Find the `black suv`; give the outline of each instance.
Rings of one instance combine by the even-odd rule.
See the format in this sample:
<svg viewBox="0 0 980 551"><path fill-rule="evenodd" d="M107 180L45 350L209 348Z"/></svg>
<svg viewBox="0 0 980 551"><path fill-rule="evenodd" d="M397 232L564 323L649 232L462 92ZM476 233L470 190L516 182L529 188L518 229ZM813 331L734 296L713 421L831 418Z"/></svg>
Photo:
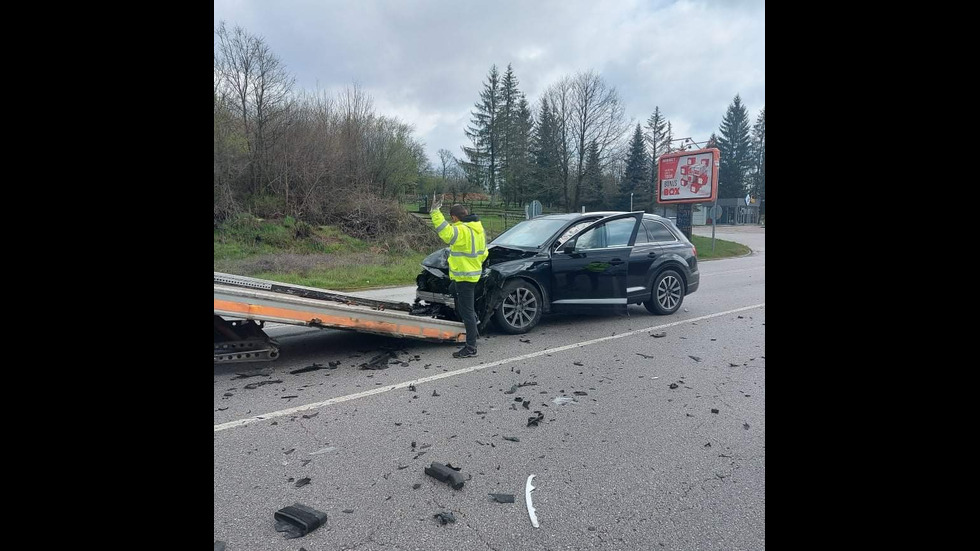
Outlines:
<svg viewBox="0 0 980 551"><path fill-rule="evenodd" d="M625 309L628 303L643 304L650 313L665 315L674 313L679 309L685 296L696 291L699 284L696 249L669 219L641 212L591 212L587 213L545 215L521 222L492 241L488 247L489 256L483 267L483 274L476 290L476 308L482 332L492 317L502 331L513 334L525 333L537 325L544 313L582 309ZM417 294L414 313L456 319L447 259L449 250L445 248L428 256L422 263L423 271L417 278Z"/></svg>

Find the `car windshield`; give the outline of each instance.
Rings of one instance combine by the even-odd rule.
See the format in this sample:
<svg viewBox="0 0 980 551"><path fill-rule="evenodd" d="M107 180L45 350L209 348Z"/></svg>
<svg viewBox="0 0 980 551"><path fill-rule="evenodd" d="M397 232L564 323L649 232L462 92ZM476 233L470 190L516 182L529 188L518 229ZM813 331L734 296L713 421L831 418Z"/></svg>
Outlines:
<svg viewBox="0 0 980 551"><path fill-rule="evenodd" d="M539 248L556 232L565 224L568 220L556 219L535 219L524 221L511 228L492 241L492 245Z"/></svg>

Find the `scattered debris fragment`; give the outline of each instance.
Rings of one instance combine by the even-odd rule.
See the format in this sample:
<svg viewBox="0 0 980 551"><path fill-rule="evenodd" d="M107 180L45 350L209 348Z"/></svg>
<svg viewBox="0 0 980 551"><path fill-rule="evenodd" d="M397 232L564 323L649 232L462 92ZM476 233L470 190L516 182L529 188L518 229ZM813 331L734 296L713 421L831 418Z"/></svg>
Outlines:
<svg viewBox="0 0 980 551"><path fill-rule="evenodd" d="M566 396L561 396L553 399L552 402L560 406L568 403L577 402L574 398Z"/></svg>
<svg viewBox="0 0 980 551"><path fill-rule="evenodd" d="M747 423L743 423L743 428L744 430L748 430L750 429L750 425Z"/></svg>
<svg viewBox="0 0 980 551"><path fill-rule="evenodd" d="M284 455L288 455L295 451L295 448L292 448L288 450L283 452Z"/></svg>
<svg viewBox="0 0 980 551"><path fill-rule="evenodd" d="M520 339L519 338L520 342L526 343L530 343L532 342L528 339Z"/></svg>
<svg viewBox="0 0 980 551"><path fill-rule="evenodd" d="M535 475L531 474L526 481L525 494L526 500L526 504L532 526L538 529L539 525L536 515L536 511L532 503L531 492L536 488L532 485L532 481Z"/></svg>
<svg viewBox="0 0 980 551"><path fill-rule="evenodd" d="M416 483L415 485L414 483L412 487L414 491L415 490L419 489L422 485L421 483Z"/></svg>
<svg viewBox="0 0 980 551"><path fill-rule="evenodd" d="M718 414L720 410L713 408L711 410L711 413L716 414Z"/></svg>
<svg viewBox="0 0 980 551"><path fill-rule="evenodd" d="M711 443L709 442L710 443L706 443L703 447L705 448L709 448L711 447Z"/></svg>
<svg viewBox="0 0 980 551"><path fill-rule="evenodd" d="M301 461L301 466L305 466L309 463L313 461L308 459L304 459L302 460Z"/></svg>
<svg viewBox="0 0 980 551"><path fill-rule="evenodd" d="M578 366L584 366L584 364L580 362L573 362L573 365Z"/></svg>
<svg viewBox="0 0 980 551"><path fill-rule="evenodd" d="M300 479L295 482L294 487L299 488L300 488L310 483L311 479L309 477L305 477L301 479Z"/></svg>
<svg viewBox="0 0 980 551"><path fill-rule="evenodd" d="M437 397L442 396L435 391L437 390L433 390L432 396L435 397Z"/></svg>
<svg viewBox="0 0 980 551"><path fill-rule="evenodd" d="M529 409L530 400L526 400L522 402L522 405L524 409Z"/></svg>
<svg viewBox="0 0 980 551"><path fill-rule="evenodd" d="M396 467L398 470L402 470L408 467L408 465L400 465Z"/></svg>
<svg viewBox="0 0 980 551"><path fill-rule="evenodd" d="M520 442L520 440L518 437L506 436L501 437L505 440L506 440L514 442Z"/></svg>
<svg viewBox="0 0 980 551"><path fill-rule="evenodd" d="M515 503L515 496L512 494L498 494L490 493L489 496L495 501L499 503Z"/></svg>
<svg viewBox="0 0 980 551"><path fill-rule="evenodd" d="M284 399L289 399L298 398L298 395L288 395L286 396L282 396L279 398Z"/></svg>
<svg viewBox="0 0 980 551"><path fill-rule="evenodd" d="M645 359L655 359L656 357L657 356L643 354L641 353L636 353L636 355L638 355Z"/></svg>
<svg viewBox="0 0 980 551"><path fill-rule="evenodd" d="M544 420L544 416L542 412L537 410L533 412L538 416L528 418L527 427L535 426L539 426L540 421Z"/></svg>
<svg viewBox="0 0 980 551"><path fill-rule="evenodd" d="M279 510L274 514L275 524L275 528L277 532L285 532L285 539L292 539L304 536L313 531L322 525L327 521L327 514L296 502L294 505L285 507Z"/></svg>
<svg viewBox="0 0 980 551"><path fill-rule="evenodd" d="M295 375L314 371L324 369L328 369L323 365L315 362L311 365L288 372Z"/></svg>
<svg viewBox="0 0 980 551"><path fill-rule="evenodd" d="M689 356L690 358L697 362L700 362L701 360L701 358L696 356L690 355Z"/></svg>
<svg viewBox="0 0 980 551"><path fill-rule="evenodd" d="M411 392L416 392L416 388L414 384L410 384L407 389Z"/></svg>
<svg viewBox="0 0 980 551"><path fill-rule="evenodd" d="M225 408L217 408L217 411L223 411L228 409L228 407L223 407Z"/></svg>
<svg viewBox="0 0 980 551"><path fill-rule="evenodd" d="M430 466L424 468L425 474L434 478L442 482L447 482L453 489L458 490L464 486L464 480L461 473L446 466L440 463L432 462Z"/></svg>
<svg viewBox="0 0 980 551"><path fill-rule="evenodd" d="M264 385L275 384L280 384L284 382L281 380L265 380L267 381L262 381L254 383L249 384L244 386L244 389L255 389L259 387Z"/></svg>
<svg viewBox="0 0 980 551"><path fill-rule="evenodd" d="M451 463L447 463L446 466L448 468L454 470L458 472L461 471L461 467L457 467L452 465Z"/></svg>
<svg viewBox="0 0 980 551"><path fill-rule="evenodd" d="M669 386L670 389L676 389L678 388L678 384L674 383L671 383Z"/></svg>
<svg viewBox="0 0 980 551"><path fill-rule="evenodd" d="M317 455L330 452L330 451L334 451L337 447L327 447L311 452L310 451L310 455Z"/></svg>
<svg viewBox="0 0 980 551"><path fill-rule="evenodd" d="M584 396L588 395L588 393L584 391L574 391L573 394L579 396Z"/></svg>
<svg viewBox="0 0 980 551"><path fill-rule="evenodd" d="M656 338L661 338L666 337L666 332L661 332L657 333L654 333L649 336Z"/></svg>
<svg viewBox="0 0 980 551"><path fill-rule="evenodd" d="M533 386L539 384L536 382L529 382L525 381L525 382L518 384L513 385L510 390L503 392L506 394L514 394L518 388L526 386Z"/></svg>
<svg viewBox="0 0 980 551"><path fill-rule="evenodd" d="M303 419L310 419L315 417L319 415L319 412L311 414L302 416Z"/></svg>
<svg viewBox="0 0 980 551"><path fill-rule="evenodd" d="M740 315L736 317L739 319L744 319L743 316Z"/></svg>
<svg viewBox="0 0 980 551"><path fill-rule="evenodd" d="M397 353L390 351L386 351L374 357L367 362L359 364L359 368L363 370L381 370L389 368L389 360L393 358L397 358ZM402 363L400 362L392 362L395 363Z"/></svg>
<svg viewBox="0 0 980 551"><path fill-rule="evenodd" d="M450 512L442 512L435 514L433 518L438 519L441 523L441 525L445 525L448 523L455 523L456 521L454 515Z"/></svg>
<svg viewBox="0 0 980 551"><path fill-rule="evenodd" d="M476 414L479 415L485 415L488 413L485 411L476 411Z"/></svg>
<svg viewBox="0 0 980 551"><path fill-rule="evenodd" d="M354 512L354 510L352 509L346 509L342 511L344 512L342 513L350 514Z"/></svg>

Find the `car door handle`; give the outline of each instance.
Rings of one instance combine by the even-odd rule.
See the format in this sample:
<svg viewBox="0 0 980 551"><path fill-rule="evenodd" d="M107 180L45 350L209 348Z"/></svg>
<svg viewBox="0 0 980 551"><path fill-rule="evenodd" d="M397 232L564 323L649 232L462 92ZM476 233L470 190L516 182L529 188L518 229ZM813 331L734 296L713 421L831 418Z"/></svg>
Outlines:
<svg viewBox="0 0 980 551"><path fill-rule="evenodd" d="M657 255L657 253L655 252L649 252L647 256L650 258L655 258Z"/></svg>
<svg viewBox="0 0 980 551"><path fill-rule="evenodd" d="M620 259L617 258L611 259L609 263L612 265L618 265L623 263L625 262Z"/></svg>

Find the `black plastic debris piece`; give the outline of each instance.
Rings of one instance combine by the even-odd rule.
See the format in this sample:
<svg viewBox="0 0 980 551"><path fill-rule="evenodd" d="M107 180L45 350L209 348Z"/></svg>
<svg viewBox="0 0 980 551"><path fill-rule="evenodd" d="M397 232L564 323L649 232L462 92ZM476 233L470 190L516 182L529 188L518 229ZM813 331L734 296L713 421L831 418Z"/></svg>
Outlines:
<svg viewBox="0 0 980 551"><path fill-rule="evenodd" d="M414 450L416 448L417 444L416 440L411 442L411 446Z"/></svg>
<svg viewBox="0 0 980 551"><path fill-rule="evenodd" d="M750 429L750 425L747 423L743 423L743 428L744 430L748 430Z"/></svg>
<svg viewBox="0 0 980 551"><path fill-rule="evenodd" d="M718 414L720 410L713 408L711 410L711 413L716 414Z"/></svg>
<svg viewBox="0 0 980 551"><path fill-rule="evenodd" d="M678 388L678 384L675 383L671 383L669 386L670 389L674 389Z"/></svg>
<svg viewBox="0 0 980 551"><path fill-rule="evenodd" d="M311 479L309 477L305 477L305 478L300 479L295 482L294 487L299 488L300 488L310 483Z"/></svg>
<svg viewBox="0 0 980 551"><path fill-rule="evenodd" d="M649 336L656 338L661 338L666 337L666 332L661 332L657 333L654 333Z"/></svg>
<svg viewBox="0 0 980 551"><path fill-rule="evenodd" d="M537 414L535 417L529 417L527 425L529 427L535 426L539 426L539 424L544 418L543 412L535 410L534 413Z"/></svg>
<svg viewBox="0 0 980 551"><path fill-rule="evenodd" d="M584 364L580 362L573 362L573 365L578 366L584 366Z"/></svg>
<svg viewBox="0 0 980 551"><path fill-rule="evenodd" d="M424 473L442 482L447 482L453 489L458 490L464 486L464 479L460 472L450 468L443 464L435 462L432 462L430 466L424 468Z"/></svg>
<svg viewBox="0 0 980 551"><path fill-rule="evenodd" d="M701 358L696 356L690 355L689 356L690 358L697 362L700 362L701 360Z"/></svg>
<svg viewBox="0 0 980 551"><path fill-rule="evenodd" d="M307 415L303 415L302 418L306 419L310 419L315 417L319 415L319 412L315 413Z"/></svg>
<svg viewBox="0 0 980 551"><path fill-rule="evenodd" d="M514 394L517 390L519 388L516 384L512 386L510 390L503 392L506 394Z"/></svg>
<svg viewBox="0 0 980 551"><path fill-rule="evenodd" d="M311 365L288 372L295 375L310 372L327 368L323 365L315 362Z"/></svg>
<svg viewBox="0 0 980 551"><path fill-rule="evenodd" d="M735 363L729 362L729 367L739 367L739 364Z"/></svg>
<svg viewBox="0 0 980 551"><path fill-rule="evenodd" d="M423 444L418 448L421 449L426 449L432 446L432 444Z"/></svg>
<svg viewBox="0 0 980 551"><path fill-rule="evenodd" d="M478 415L485 415L488 413L485 411L476 411L475 413Z"/></svg>
<svg viewBox="0 0 980 551"><path fill-rule="evenodd" d="M706 443L703 447L705 448L709 448L711 447L711 443L709 442L710 443Z"/></svg>
<svg viewBox="0 0 980 551"><path fill-rule="evenodd" d="M350 514L354 512L354 510L352 509L346 509L342 511L344 512L342 513Z"/></svg>
<svg viewBox="0 0 980 551"><path fill-rule="evenodd" d="M736 317L739 319L744 319L743 316L740 315Z"/></svg>
<svg viewBox="0 0 980 551"><path fill-rule="evenodd" d="M490 493L489 496L495 501L499 503L515 503L515 496L512 494L498 494Z"/></svg>
<svg viewBox="0 0 980 551"><path fill-rule="evenodd" d="M222 541L219 540L214 542L214 551L225 551L226 547L226 543Z"/></svg>
<svg viewBox="0 0 980 551"><path fill-rule="evenodd" d="M218 411L223 411L228 409L228 407L223 407L225 408L217 408Z"/></svg>
<svg viewBox="0 0 980 551"><path fill-rule="evenodd" d="M294 505L285 507L274 513L275 525L276 532L285 532L285 539L292 539L305 536L327 522L327 513L319 511L296 502Z"/></svg>
<svg viewBox="0 0 980 551"><path fill-rule="evenodd" d="M506 436L501 437L505 440L506 440L514 442L520 442L520 440L518 437Z"/></svg>
<svg viewBox="0 0 980 551"><path fill-rule="evenodd" d="M522 405L524 409L529 409L530 400L526 400L522 402Z"/></svg>
<svg viewBox="0 0 980 551"><path fill-rule="evenodd" d="M400 465L396 467L398 470L402 470L408 467L408 465Z"/></svg>
<svg viewBox="0 0 980 551"><path fill-rule="evenodd" d="M308 459L304 459L302 460L301 461L301 466L305 466L309 463L313 461Z"/></svg>
<svg viewBox="0 0 980 551"><path fill-rule="evenodd" d="M414 384L410 384L408 388L409 391L412 392L416 392L416 388Z"/></svg>
<svg viewBox="0 0 980 551"><path fill-rule="evenodd" d="M229 392L227 392L222 395L225 397L230 397L234 396L234 394Z"/></svg>
<svg viewBox="0 0 980 551"><path fill-rule="evenodd" d="M264 385L275 384L280 384L284 382L281 380L265 380L267 381L262 381L254 383L249 384L244 386L244 389L255 389L259 387Z"/></svg>
<svg viewBox="0 0 980 551"><path fill-rule="evenodd" d="M447 463L446 466L448 468L457 471L461 471L461 467L457 467L452 465L451 463Z"/></svg>
<svg viewBox="0 0 980 551"><path fill-rule="evenodd" d="M284 455L288 455L295 451L295 448L292 448L288 450L283 452Z"/></svg>
<svg viewBox="0 0 980 551"><path fill-rule="evenodd" d="M656 357L657 356L642 354L644 353L636 353L636 355L638 355L645 359L655 359Z"/></svg>
<svg viewBox="0 0 980 551"><path fill-rule="evenodd" d="M417 489L421 488L422 484L420 483L415 483L417 484L413 484L412 488L413 490L417 490Z"/></svg>
<svg viewBox="0 0 980 551"><path fill-rule="evenodd" d="M448 523L455 523L456 521L454 515L450 512L441 512L432 516L440 521L441 525L445 525Z"/></svg>
<svg viewBox="0 0 980 551"><path fill-rule="evenodd" d="M283 399L287 399L298 398L298 395L288 395L286 396L282 396L279 398Z"/></svg>
<svg viewBox="0 0 980 551"><path fill-rule="evenodd" d="M522 402L523 400L523 398L521 397L515 397L514 400L516 402Z"/></svg>
<svg viewBox="0 0 980 551"><path fill-rule="evenodd" d="M437 390L433 390L433 394L432 395L433 397L437 397L442 396L435 391Z"/></svg>
<svg viewBox="0 0 980 551"><path fill-rule="evenodd" d="M397 354L391 351L387 351L375 356L367 362L359 364L359 368L363 370L381 370L389 368L389 360L393 358L397 358ZM396 361L395 363L400 363L402 362Z"/></svg>
<svg viewBox="0 0 980 551"><path fill-rule="evenodd" d="M266 368L254 373L239 373L234 377L232 377L232 380L240 379L244 379L252 377L263 376L270 376L274 370L271 368Z"/></svg>
<svg viewBox="0 0 980 551"><path fill-rule="evenodd" d="M532 342L528 339L519 339L520 342L526 343L530 343Z"/></svg>
<svg viewBox="0 0 980 551"><path fill-rule="evenodd" d="M393 424L396 426L401 426L402 424L403 423L399 423L397 422Z"/></svg>
<svg viewBox="0 0 980 551"><path fill-rule="evenodd" d="M573 394L579 396L584 396L588 395L588 393L584 391L574 391Z"/></svg>

